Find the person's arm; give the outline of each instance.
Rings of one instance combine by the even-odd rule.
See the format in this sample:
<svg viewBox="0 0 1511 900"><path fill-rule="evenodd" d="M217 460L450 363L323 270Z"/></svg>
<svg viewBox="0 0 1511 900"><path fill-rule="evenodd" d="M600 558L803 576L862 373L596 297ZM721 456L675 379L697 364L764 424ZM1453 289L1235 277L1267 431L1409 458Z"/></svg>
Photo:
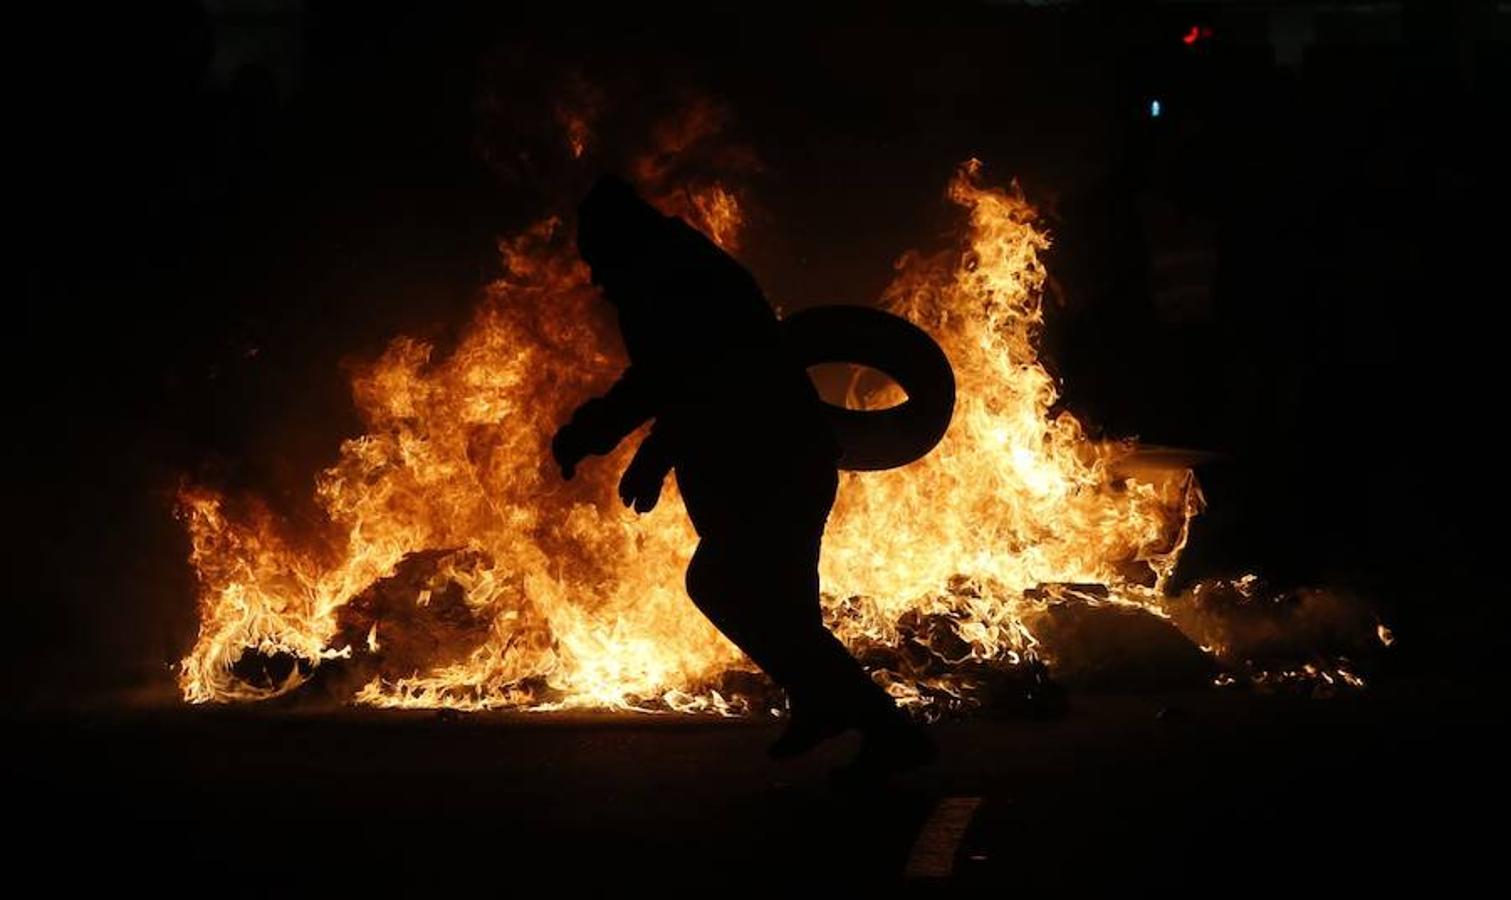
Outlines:
<svg viewBox="0 0 1511 900"><path fill-rule="evenodd" d="M654 391L642 370L632 365L621 376L604 396L588 400L576 410L569 421L558 430L552 441L552 454L561 469L564 478L572 478L577 464L586 456L607 454L628 435L655 414Z"/></svg>
<svg viewBox="0 0 1511 900"><path fill-rule="evenodd" d="M623 475L619 484L619 495L624 505L640 513L647 513L656 506L665 480L673 466L673 462L666 438L659 424L654 425L637 450Z"/></svg>

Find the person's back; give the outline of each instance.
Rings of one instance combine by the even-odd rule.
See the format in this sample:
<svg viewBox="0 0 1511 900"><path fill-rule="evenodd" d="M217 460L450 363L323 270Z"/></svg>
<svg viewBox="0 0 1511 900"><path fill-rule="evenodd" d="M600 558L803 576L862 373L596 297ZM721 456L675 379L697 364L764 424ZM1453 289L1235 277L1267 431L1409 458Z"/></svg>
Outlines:
<svg viewBox="0 0 1511 900"><path fill-rule="evenodd" d="M620 328L633 369L644 379L660 432L677 467L745 466L753 462L769 466L833 464L839 452L814 385L783 343L778 320L752 275L702 234L679 219L662 217L637 223L637 252L621 261L621 276L604 285L606 297L618 308ZM623 205L629 198L612 195L597 202ZM627 210L616 213L626 218L635 214Z"/></svg>

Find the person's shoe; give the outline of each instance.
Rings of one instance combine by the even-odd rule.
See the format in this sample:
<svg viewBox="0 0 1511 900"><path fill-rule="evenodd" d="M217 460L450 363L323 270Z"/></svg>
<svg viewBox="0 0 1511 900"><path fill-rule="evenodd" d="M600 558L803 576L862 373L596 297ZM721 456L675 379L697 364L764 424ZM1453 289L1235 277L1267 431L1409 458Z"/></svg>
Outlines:
<svg viewBox="0 0 1511 900"><path fill-rule="evenodd" d="M842 734L849 726L842 721L810 714L791 716L783 732L768 748L767 755L773 759L788 759L807 753L825 741Z"/></svg>
<svg viewBox="0 0 1511 900"><path fill-rule="evenodd" d="M867 734L863 746L851 761L833 770L829 776L835 789L852 790L878 786L894 775L924 766L936 760L939 752L936 744L919 726L910 724Z"/></svg>

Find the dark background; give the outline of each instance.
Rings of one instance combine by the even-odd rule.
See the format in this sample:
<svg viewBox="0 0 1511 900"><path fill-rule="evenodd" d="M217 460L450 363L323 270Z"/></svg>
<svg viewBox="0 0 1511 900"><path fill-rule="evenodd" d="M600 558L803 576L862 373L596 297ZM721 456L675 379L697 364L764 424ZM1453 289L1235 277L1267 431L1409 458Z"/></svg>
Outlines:
<svg viewBox="0 0 1511 900"><path fill-rule="evenodd" d="M1212 505L1194 536L1185 576L1259 570L1280 584L1337 584L1365 591L1401 635L1400 666L1467 676L1494 669L1505 642L1493 547L1503 531L1499 411L1508 18L1495 3L1168 4L988 3L826 11L772 8L608 11L561 3L548 8L267 1L63 7L20 28L19 117L20 347L6 356L17 407L8 447L14 492L7 688L37 703L64 703L105 690L164 684L194 635L194 587L171 493L184 474L265 493L282 512L306 516L310 479L357 427L341 360L372 355L398 332L443 336L459 326L496 265L495 237L545 210L547 195L593 173L499 163L537 138L555 88L573 73L604 87L610 129L631 135L697 90L729 105L733 131L765 164L748 182L756 219L745 257L775 300L789 306L874 299L904 249L940 243L950 222L942 188L960 160L977 155L994 181L1017 177L1056 236L1048 351L1070 407L1109 433L1225 454L1201 473ZM1192 47L1180 40L1193 24L1213 29Z"/></svg>

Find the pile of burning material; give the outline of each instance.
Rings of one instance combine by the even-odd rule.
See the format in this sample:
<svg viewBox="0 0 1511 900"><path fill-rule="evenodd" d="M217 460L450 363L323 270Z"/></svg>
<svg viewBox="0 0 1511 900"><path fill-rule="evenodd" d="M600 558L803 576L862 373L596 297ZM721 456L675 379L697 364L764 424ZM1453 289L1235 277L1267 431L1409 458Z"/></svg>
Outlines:
<svg viewBox="0 0 1511 900"><path fill-rule="evenodd" d="M1003 717L1043 719L1058 717L1067 706L1064 691L1050 676L1049 668L1032 653L1020 654L1012 650L995 653L961 636L970 628L956 610L905 611L884 638L874 637L854 625L876 615L864 597L852 597L826 603L826 624L838 634L861 634L847 642L865 669L895 696L924 719L935 720L984 710Z"/></svg>
<svg viewBox="0 0 1511 900"><path fill-rule="evenodd" d="M1248 685L1260 690L1289 690L1321 696L1366 686L1361 672L1395 641L1393 634L1362 599L1348 592L1310 588L1275 590L1253 574L1238 578L1205 581L1166 602L1165 609L1181 630L1222 662L1223 670L1216 682L1223 685Z"/></svg>
<svg viewBox="0 0 1511 900"><path fill-rule="evenodd" d="M601 302L576 256L569 223L554 215L501 241L502 271L449 354L405 336L355 373L352 392L365 432L342 443L337 462L317 477L314 494L326 520L316 534L296 534L257 504L200 486L184 487L179 503L200 584L200 631L178 674L190 702L256 700L285 694L312 680L343 698L374 706L537 709L588 708L743 714L777 709L772 689L683 595L683 573L696 540L673 485L654 512L638 519L618 504L614 484L634 441L567 484L550 468L547 441L577 399L602 393L625 363ZM987 706L1041 716L1061 702L1047 671L1084 683L1209 679L1245 656L1263 632L1234 627L1216 594L1171 598L1165 590L1203 500L1191 470L1180 466L1139 466L1136 443L1094 440L1058 403L1057 384L1038 358L1048 236L1017 187L990 186L975 160L963 164L947 190L962 219L957 243L936 253L906 253L879 305L923 328L948 354L958 382L956 416L939 447L902 470L845 474L827 532L821 569L829 625L899 700L927 717ZM653 133L676 138L630 169L644 193L732 250L744 223L738 192L718 179L670 182L675 161L718 139L719 117L703 116ZM850 398L861 409L893 405L896 389L887 385ZM1153 653L1135 661L1126 646Z"/></svg>
<svg viewBox="0 0 1511 900"><path fill-rule="evenodd" d="M1188 688L1210 684L1219 671L1219 664L1178 628L1172 620L1142 605L1115 599L1103 585L1047 585L1031 590L1028 595L1042 605L1031 618L1042 658L1049 660L1056 677L1069 685L1096 690L1142 691Z"/></svg>

